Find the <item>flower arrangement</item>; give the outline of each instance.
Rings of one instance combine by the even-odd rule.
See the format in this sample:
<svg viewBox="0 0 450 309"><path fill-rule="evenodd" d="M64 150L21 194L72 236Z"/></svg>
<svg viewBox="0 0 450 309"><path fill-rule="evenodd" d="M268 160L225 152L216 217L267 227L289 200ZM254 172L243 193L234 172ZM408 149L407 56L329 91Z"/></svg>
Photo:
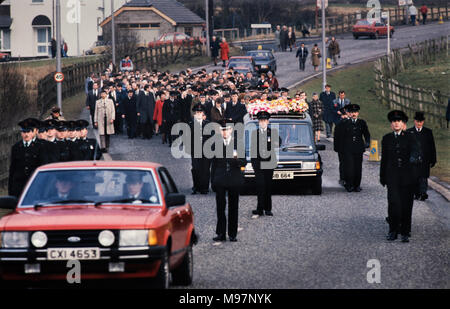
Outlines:
<svg viewBox="0 0 450 309"><path fill-rule="evenodd" d="M266 111L272 114L294 114L305 113L308 109L308 105L305 100L301 100L291 99L287 100L280 98L276 100L252 100L247 106L247 110L249 114L253 116L262 111Z"/></svg>

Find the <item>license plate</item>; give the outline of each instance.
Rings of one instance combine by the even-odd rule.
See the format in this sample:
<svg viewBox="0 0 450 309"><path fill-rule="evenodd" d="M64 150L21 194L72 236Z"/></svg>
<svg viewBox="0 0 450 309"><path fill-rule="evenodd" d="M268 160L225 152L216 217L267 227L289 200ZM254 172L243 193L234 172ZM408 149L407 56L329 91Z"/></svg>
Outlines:
<svg viewBox="0 0 450 309"><path fill-rule="evenodd" d="M288 179L293 179L294 177L294 172L290 171L291 172L285 171L275 171L273 175L273 179L277 180Z"/></svg>
<svg viewBox="0 0 450 309"><path fill-rule="evenodd" d="M47 259L50 260L96 260L100 259L100 252L99 248L49 248L47 251Z"/></svg>

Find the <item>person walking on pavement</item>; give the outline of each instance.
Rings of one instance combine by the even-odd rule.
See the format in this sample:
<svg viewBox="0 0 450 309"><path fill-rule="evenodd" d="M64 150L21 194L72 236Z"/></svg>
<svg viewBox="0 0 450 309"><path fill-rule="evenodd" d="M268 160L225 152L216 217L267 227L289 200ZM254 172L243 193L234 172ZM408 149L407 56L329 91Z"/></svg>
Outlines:
<svg viewBox="0 0 450 309"><path fill-rule="evenodd" d="M325 84L325 91L321 92L319 99L323 104L324 111L323 118L324 121L326 126L326 138L330 138L332 134L334 121L334 101L336 97L335 93L331 91L331 87L328 83L326 86Z"/></svg>
<svg viewBox="0 0 450 309"><path fill-rule="evenodd" d="M101 98L96 103L95 111L94 116L94 125L98 128L98 132L100 137L100 146L103 152L108 152L110 144L110 135L115 134L114 127L115 111L114 102L110 99L107 98L107 92L105 88L103 88L101 94Z"/></svg>
<svg viewBox="0 0 450 309"><path fill-rule="evenodd" d="M136 96L133 89L130 88L127 92L127 97L122 101L122 105L121 109L122 119L125 119L127 131L128 139L132 139L136 138L137 126L137 101Z"/></svg>
<svg viewBox="0 0 450 309"><path fill-rule="evenodd" d="M394 132L382 136L382 152L380 168L380 182L383 187L387 185L388 214L389 232L387 238L388 241L393 241L397 239L399 234L401 234L401 242L409 242L411 223L412 211L414 200L414 185L416 182L413 165L411 161L418 149L413 135L403 130L408 118L404 112L399 110L394 110L388 113L388 119Z"/></svg>
<svg viewBox="0 0 450 309"><path fill-rule="evenodd" d="M212 239L215 241L226 241L227 219L225 212L227 201L226 197L228 194L228 232L229 240L233 242L237 241L238 223L239 193L240 189L244 183L243 176L240 169L246 165L246 160L238 158L237 149L237 143L233 136L233 121L227 120L222 122L221 127L221 133L222 135L221 142L216 144L218 147L222 147L222 155L217 155L212 159L213 181L213 187L215 188L216 196L217 221L216 230L217 236Z"/></svg>
<svg viewBox="0 0 450 309"><path fill-rule="evenodd" d="M144 87L144 91L140 93L137 99L137 113L139 125L141 126L141 131L143 135L143 139L151 139L153 135L153 118L155 106L155 99L153 94L150 90L150 85L146 84Z"/></svg>
<svg viewBox="0 0 450 309"><path fill-rule="evenodd" d="M333 61L333 63L336 67L338 65L337 60L338 56L340 59L340 50L339 43L337 42L335 37L333 36L328 46L329 54Z"/></svg>
<svg viewBox="0 0 450 309"><path fill-rule="evenodd" d="M281 26L277 24L276 29L274 33L275 37L275 41L276 51L280 51L281 50L280 41Z"/></svg>
<svg viewBox="0 0 450 309"><path fill-rule="evenodd" d="M409 13L411 20L412 27L413 26L417 25L416 24L416 19L418 12L416 7L413 4L409 6Z"/></svg>
<svg viewBox="0 0 450 309"><path fill-rule="evenodd" d="M226 38L222 38L222 43L220 43L220 47L221 59L223 62L222 67L225 67L227 62L229 58L229 46L227 42L226 43Z"/></svg>
<svg viewBox="0 0 450 309"><path fill-rule="evenodd" d="M333 102L332 111L332 115L334 124L336 124L340 122L341 118L341 113L340 111L342 108L351 104L350 100L347 98L344 90L340 90L338 96Z"/></svg>
<svg viewBox="0 0 450 309"><path fill-rule="evenodd" d="M309 113L311 117L313 126L313 130L315 135L315 143L320 142L320 136L322 130L323 132L323 123L322 119L324 111L323 107L323 103L321 102L317 93L313 93L311 102L309 102Z"/></svg>
<svg viewBox="0 0 450 309"><path fill-rule="evenodd" d="M341 129L347 121L349 121L346 108L348 107L344 107L340 110L341 114L341 121L337 124L335 128L333 141L334 151L338 153L339 165L339 184L345 187L345 180L344 157L344 144L342 143L341 130Z"/></svg>
<svg viewBox="0 0 450 309"><path fill-rule="evenodd" d="M220 45L216 37L217 36L212 36L212 39L210 45L211 56L213 60L215 66L217 66L217 59L219 55Z"/></svg>
<svg viewBox="0 0 450 309"><path fill-rule="evenodd" d="M349 120L344 122L340 131L340 135L344 157L345 185L346 192L360 192L361 190L360 183L361 185L363 154L366 148L369 148L370 144L370 134L366 122L359 118L359 113L360 107L356 104L347 105L347 110L349 114Z"/></svg>
<svg viewBox="0 0 450 309"><path fill-rule="evenodd" d="M415 189L414 196L415 199L419 199L424 202L428 197L427 191L428 187L428 178L430 175L430 169L435 166L437 160L435 143L432 130L424 126L425 118L423 112L416 112L414 119L414 126L406 131L412 133L415 138L419 148L422 160L418 163L416 167L418 174L418 183Z"/></svg>
<svg viewBox="0 0 450 309"><path fill-rule="evenodd" d="M427 16L428 10L427 6L424 3L420 9L420 11L422 15L422 22L424 26L426 23Z"/></svg>
<svg viewBox="0 0 450 309"><path fill-rule="evenodd" d="M296 55L297 58L299 58L299 69L302 71L306 70L305 69L305 63L308 56L308 49L306 48L304 43L301 43L301 45L298 49Z"/></svg>
<svg viewBox="0 0 450 309"><path fill-rule="evenodd" d="M99 84L97 83L93 83L92 90L88 92L88 94L86 98L86 107L89 111L91 116L92 126L94 126L94 117L96 104L97 100L99 100L101 96L101 91L97 88L99 88Z"/></svg>
<svg viewBox="0 0 450 309"><path fill-rule="evenodd" d="M257 116L259 127L252 132L251 161L252 166L255 172L255 176L257 195L257 209L252 211L252 214L260 216L264 215L269 216L273 216L272 209L272 181L274 169L277 164L277 160L275 150L279 145L275 142L278 138L278 133L274 132L269 126L270 114L266 111L262 111L257 113Z"/></svg>
<svg viewBox="0 0 450 309"><path fill-rule="evenodd" d="M314 46L311 51L311 54L312 64L314 68L314 71L318 71L318 68L320 64L321 52L317 44L314 44Z"/></svg>
<svg viewBox="0 0 450 309"><path fill-rule="evenodd" d="M281 51L285 52L287 48L288 42L288 34L287 27L285 26L283 26L281 31L280 32L280 39Z"/></svg>
<svg viewBox="0 0 450 309"><path fill-rule="evenodd" d="M293 49L293 47L295 47L296 38L295 35L295 30L294 32L293 27L289 27L288 30L288 43L290 50L291 53Z"/></svg>

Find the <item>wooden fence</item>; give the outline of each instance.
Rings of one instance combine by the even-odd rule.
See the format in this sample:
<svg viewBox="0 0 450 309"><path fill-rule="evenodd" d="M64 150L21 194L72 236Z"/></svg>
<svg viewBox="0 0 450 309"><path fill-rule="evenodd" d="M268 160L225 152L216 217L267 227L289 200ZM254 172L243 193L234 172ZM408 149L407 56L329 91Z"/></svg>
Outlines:
<svg viewBox="0 0 450 309"><path fill-rule="evenodd" d="M157 69L178 62L183 62L194 57L203 56L203 44L199 41L193 42L184 42L180 45L167 44L152 48L140 49L131 56L135 70L141 70L145 69L150 70ZM62 95L63 99L75 95L84 89L86 79L92 72L97 73L104 72L111 59L110 56L104 56L95 60L71 65L63 68L62 71L64 74L65 78L62 84ZM56 103L56 83L53 78L55 72L49 74L39 81L37 86L38 90L37 105L41 116L46 114Z"/></svg>
<svg viewBox="0 0 450 309"><path fill-rule="evenodd" d="M450 93L446 93L439 90L435 90L425 89L399 83L395 78L397 74L402 72L410 66L420 64L431 64L437 57L448 56L448 37L443 37L438 40L430 40L414 45L410 45L402 51L398 50L394 50L389 57L385 56L377 60L374 65L375 77L375 90L376 94L380 99L382 104L389 106L390 109L400 109L412 117L416 111L422 111L425 113L427 120L442 128L446 127L446 120L445 115Z"/></svg>
<svg viewBox="0 0 450 309"><path fill-rule="evenodd" d="M352 14L326 17L326 30L328 34L336 34L343 33L351 31L353 26L359 18L358 13L354 13ZM448 4L444 7L429 7L427 15L427 21L438 21L441 15L444 20L449 20L450 13ZM404 24L406 17L404 8L398 7L394 8L389 8L381 10L389 12L390 22L391 25L397 25ZM322 25L321 18L318 19L317 31L320 32L322 31ZM422 21L422 15L419 11L416 19L420 22ZM362 19L365 19L367 13L363 12L364 13L359 13Z"/></svg>

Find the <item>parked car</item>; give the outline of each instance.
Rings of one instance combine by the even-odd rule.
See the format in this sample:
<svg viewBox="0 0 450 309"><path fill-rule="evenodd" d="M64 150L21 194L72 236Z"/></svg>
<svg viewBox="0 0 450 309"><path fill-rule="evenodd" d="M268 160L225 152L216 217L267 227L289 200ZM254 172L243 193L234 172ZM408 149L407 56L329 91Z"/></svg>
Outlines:
<svg viewBox="0 0 450 309"><path fill-rule="evenodd" d="M323 166L321 157L318 151L325 150L325 145L321 144L315 144L312 128L312 123L309 114L305 113L296 115L272 115L269 126L278 130L280 142L278 152L278 161L277 166L274 171L273 180L274 186L287 187L291 187L298 191L301 188L309 188L315 196L322 194L322 182ZM244 171L245 185L244 192L254 192L255 182L255 174L251 163L250 150L252 131L258 129L258 122L255 118L245 122L245 140L247 163Z"/></svg>
<svg viewBox="0 0 450 309"><path fill-rule="evenodd" d="M11 283L20 280L30 281L65 280L68 270L66 266L68 260L78 260L81 264L81 281L99 279L152 278L153 285L158 288L168 288L171 271L173 284L190 285L193 277L193 258L192 247L196 242L193 212L184 195L179 193L174 181L166 168L157 164L145 162L98 161L88 162L70 162L45 165L37 169L26 186L20 198L0 197L0 208L14 211L0 219L0 281Z"/></svg>
<svg viewBox="0 0 450 309"><path fill-rule="evenodd" d="M258 72L254 58L250 56L232 56L234 57L230 57L227 64L226 69L228 69L232 68L233 70L243 74L245 74L248 72L253 72L251 73L255 74Z"/></svg>
<svg viewBox="0 0 450 309"><path fill-rule="evenodd" d="M360 20L353 26L352 31L355 40L363 36L367 36L374 39L377 39L382 36L387 36L388 32L387 24L377 21L372 22L367 20ZM390 26L390 36L393 37L394 31L394 27Z"/></svg>
<svg viewBox="0 0 450 309"><path fill-rule="evenodd" d="M0 51L0 62L6 62L10 61L10 54L6 53L1 53Z"/></svg>
<svg viewBox="0 0 450 309"><path fill-rule="evenodd" d="M161 35L158 39L154 41L149 43L147 47L152 48L167 44L173 43L173 45L181 45L183 42L188 41L192 46L196 39L184 33L174 32L172 33L166 33ZM203 43L206 41L205 38L199 38L199 40Z"/></svg>
<svg viewBox="0 0 450 309"><path fill-rule="evenodd" d="M92 47L84 53L87 55L94 55L105 54L107 51L111 49L109 42L100 41L96 41L92 46Z"/></svg>
<svg viewBox="0 0 450 309"><path fill-rule="evenodd" d="M274 75L277 69L277 65L276 60L271 50L252 50L252 51L248 51L246 55L251 57L253 58L255 62L255 66L260 74L261 73L271 71Z"/></svg>

